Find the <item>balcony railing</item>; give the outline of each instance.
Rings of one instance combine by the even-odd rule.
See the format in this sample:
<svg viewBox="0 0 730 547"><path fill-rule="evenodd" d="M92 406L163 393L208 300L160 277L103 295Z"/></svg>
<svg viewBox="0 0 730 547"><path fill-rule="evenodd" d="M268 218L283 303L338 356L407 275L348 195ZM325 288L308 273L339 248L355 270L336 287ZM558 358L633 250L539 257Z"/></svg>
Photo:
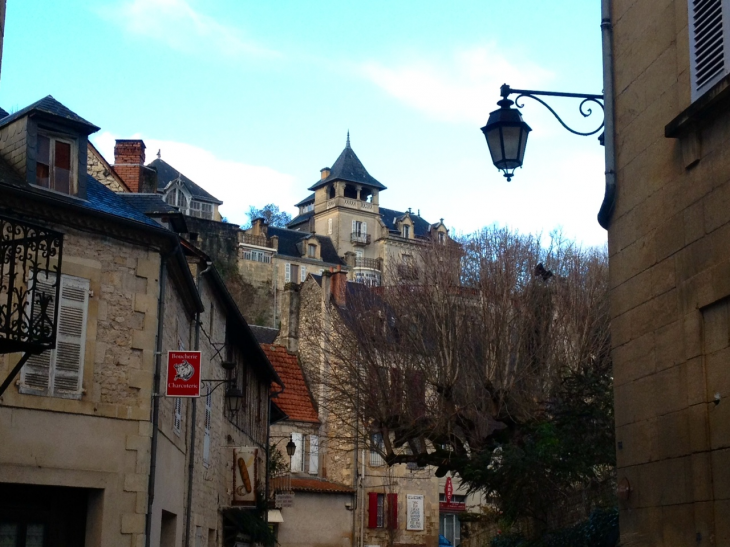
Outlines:
<svg viewBox="0 0 730 547"><path fill-rule="evenodd" d="M263 247L273 248L272 241L263 235L255 235L243 233L241 242L245 244L258 246Z"/></svg>
<svg viewBox="0 0 730 547"><path fill-rule="evenodd" d="M377 258L376 259L370 258L359 257L355 259L355 268L365 268L374 269L380 271L382 268L381 263L381 259Z"/></svg>
<svg viewBox="0 0 730 547"><path fill-rule="evenodd" d="M351 233L351 243L358 245L366 245L370 244L371 240L370 234L356 233Z"/></svg>

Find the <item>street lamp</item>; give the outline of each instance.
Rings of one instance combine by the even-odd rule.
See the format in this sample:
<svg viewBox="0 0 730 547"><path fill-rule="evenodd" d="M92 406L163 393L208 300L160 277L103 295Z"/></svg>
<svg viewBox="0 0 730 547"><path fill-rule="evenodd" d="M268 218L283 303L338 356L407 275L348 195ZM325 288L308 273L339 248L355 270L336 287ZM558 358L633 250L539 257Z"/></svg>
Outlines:
<svg viewBox="0 0 730 547"><path fill-rule="evenodd" d="M289 441L286 445L286 451L290 458L295 454L296 449L296 445L293 441L293 439L290 435L290 439Z"/></svg>
<svg viewBox="0 0 730 547"><path fill-rule="evenodd" d="M579 132L569 127L551 107L537 96L551 96L583 99L579 106L579 110L583 117L588 117L594 112L587 104L594 103L601 107L603 113L603 95L554 92L513 89L505 83L500 89L502 99L497 103L501 108L490 113L487 124L481 129L486 139L494 165L503 172L509 182L514 175L515 168L522 167L528 134L531 130L528 124L524 121L520 112L512 107L513 103L518 108L525 106L519 102L521 98L526 97L534 99L546 107L567 130L577 135L586 136L597 134L604 126L604 118L598 128L589 132ZM518 94L514 102L507 97L513 94ZM598 139L603 145L603 133Z"/></svg>

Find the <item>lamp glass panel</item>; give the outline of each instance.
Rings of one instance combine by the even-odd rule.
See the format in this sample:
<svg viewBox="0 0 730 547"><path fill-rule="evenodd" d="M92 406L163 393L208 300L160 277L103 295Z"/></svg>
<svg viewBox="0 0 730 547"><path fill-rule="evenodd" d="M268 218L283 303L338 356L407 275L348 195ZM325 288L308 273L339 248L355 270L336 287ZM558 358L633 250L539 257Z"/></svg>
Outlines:
<svg viewBox="0 0 730 547"><path fill-rule="evenodd" d="M515 161L519 160L520 154L519 155L521 140L521 126L504 126L502 130L503 132L505 159Z"/></svg>
<svg viewBox="0 0 730 547"><path fill-rule="evenodd" d="M520 148L519 152L519 156L518 160L521 166L523 162L526 147L526 143L529 133L529 131L524 128L522 128Z"/></svg>
<svg viewBox="0 0 730 547"><path fill-rule="evenodd" d="M500 129L498 126L490 129L486 132L486 138L492 159L493 163L496 164L503 160L502 148L500 134Z"/></svg>

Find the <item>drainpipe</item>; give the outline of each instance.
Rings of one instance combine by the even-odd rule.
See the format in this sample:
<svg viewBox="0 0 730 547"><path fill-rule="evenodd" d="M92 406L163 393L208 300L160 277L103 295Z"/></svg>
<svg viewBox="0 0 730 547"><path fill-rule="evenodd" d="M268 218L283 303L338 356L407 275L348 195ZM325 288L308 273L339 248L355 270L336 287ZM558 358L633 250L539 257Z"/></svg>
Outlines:
<svg viewBox="0 0 730 547"><path fill-rule="evenodd" d="M197 398L192 398L191 421L190 452L188 470L188 480L187 499L186 514L185 547L189 547L192 528L191 524L193 483L194 473L195 459L197 416ZM195 318L194 347L195 352L199 350L200 332L200 312L196 312ZM206 269L197 273L195 280L200 294L200 282L202 275L208 272L212 267L212 262L208 262Z"/></svg>
<svg viewBox="0 0 730 547"><path fill-rule="evenodd" d="M159 408L162 352L164 328L163 323L165 308L165 301L167 270L167 260L170 255L161 255L161 260L159 276L159 291L156 344L155 351L155 362L153 394L152 429L150 460L150 468L148 486L148 492L147 513L145 523L145 547L150 547L152 520L152 509L155 491L156 463L158 434Z"/></svg>
<svg viewBox="0 0 730 547"><path fill-rule="evenodd" d="M615 155L614 97L613 66L613 52L611 6L611 0L601 0L601 13L603 76L603 85L605 116L604 140L605 148L605 195L598 216L598 222L604 229L608 229L615 206L616 194Z"/></svg>

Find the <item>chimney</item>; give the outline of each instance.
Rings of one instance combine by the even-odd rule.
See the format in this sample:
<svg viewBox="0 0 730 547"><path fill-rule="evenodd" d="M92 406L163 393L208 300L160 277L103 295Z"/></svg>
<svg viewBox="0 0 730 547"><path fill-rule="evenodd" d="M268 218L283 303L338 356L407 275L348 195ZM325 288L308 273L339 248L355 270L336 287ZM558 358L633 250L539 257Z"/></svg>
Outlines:
<svg viewBox="0 0 730 547"><path fill-rule="evenodd" d="M298 330L300 299L299 285L292 283L286 285L282 296L281 307L280 330L276 342L286 346L289 352L296 353L298 350Z"/></svg>
<svg viewBox="0 0 730 547"><path fill-rule="evenodd" d="M261 217L257 218L253 219L252 224L252 235L257 236L262 236L267 237L267 227L266 220Z"/></svg>
<svg viewBox="0 0 730 547"><path fill-rule="evenodd" d="M115 172L119 175L132 192L138 193L144 190L145 175L144 173L145 151L145 143L141 140L127 140L117 139L114 151L115 158L114 167Z"/></svg>
<svg viewBox="0 0 730 547"><path fill-rule="evenodd" d="M321 180L323 180L327 179L330 175L331 172L330 167L326 167L320 170L321 176Z"/></svg>
<svg viewBox="0 0 730 547"><path fill-rule="evenodd" d="M330 284L331 294L337 306L344 307L346 303L346 296L347 274L341 270L341 266L338 266L336 271L334 268L330 268L331 274L331 279Z"/></svg>

